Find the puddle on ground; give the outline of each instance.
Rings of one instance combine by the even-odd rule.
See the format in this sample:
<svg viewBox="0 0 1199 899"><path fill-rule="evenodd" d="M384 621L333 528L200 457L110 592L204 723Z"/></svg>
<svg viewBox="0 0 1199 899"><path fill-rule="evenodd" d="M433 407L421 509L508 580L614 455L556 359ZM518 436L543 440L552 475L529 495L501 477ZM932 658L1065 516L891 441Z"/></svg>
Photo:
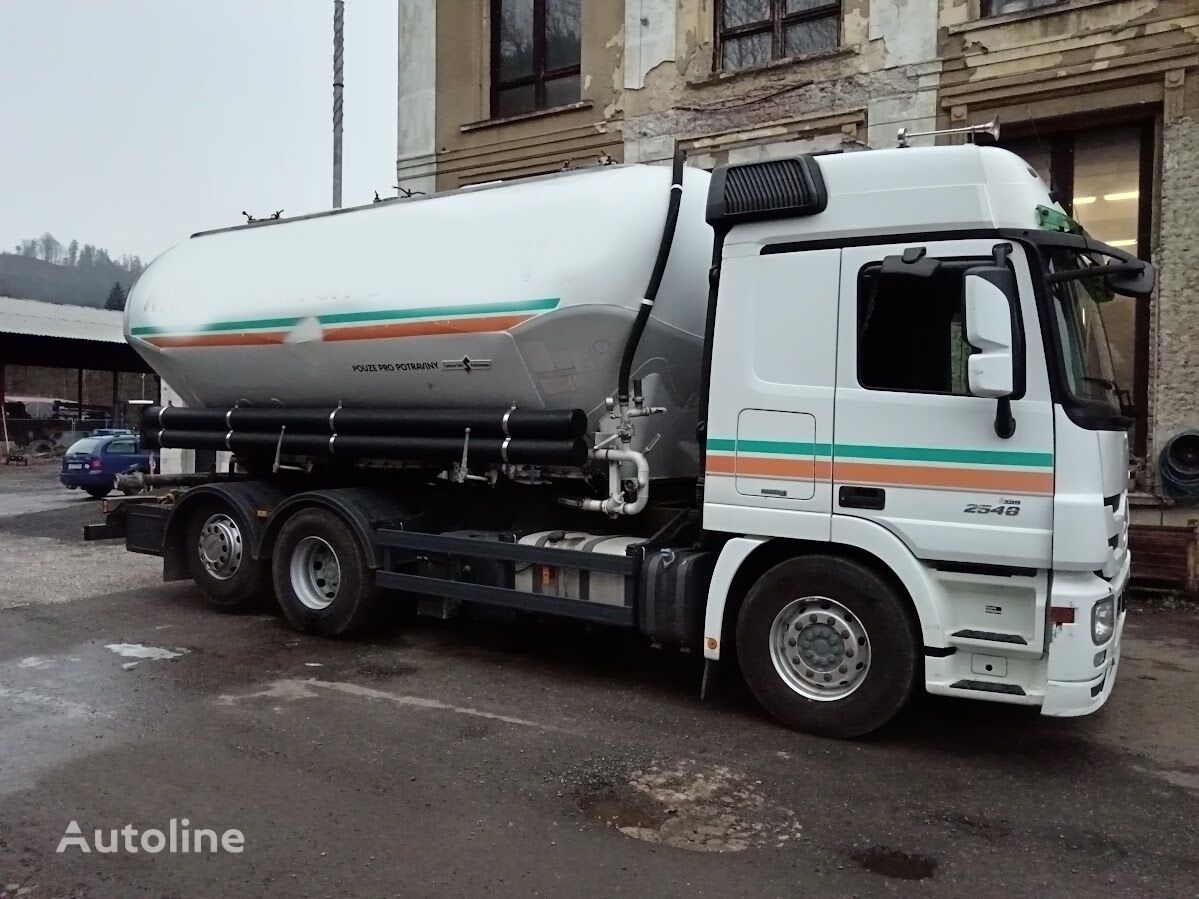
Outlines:
<svg viewBox="0 0 1199 899"><path fill-rule="evenodd" d="M910 854L880 846L875 846L868 849L852 851L849 857L861 867L870 872L888 877L909 880L920 880L932 877L937 868L937 860L917 854Z"/></svg>
<svg viewBox="0 0 1199 899"><path fill-rule="evenodd" d="M167 660L177 658L188 652L185 648L178 648L171 649L140 644L116 643L118 644L107 644L106 648L123 657L141 660Z"/></svg>
<svg viewBox="0 0 1199 899"><path fill-rule="evenodd" d="M628 837L698 852L735 852L768 845L785 846L801 837L802 830L792 811L768 801L755 783L723 766L703 766L690 761L670 767L652 766L632 773L625 781L593 784L578 793L578 805L583 811Z"/></svg>

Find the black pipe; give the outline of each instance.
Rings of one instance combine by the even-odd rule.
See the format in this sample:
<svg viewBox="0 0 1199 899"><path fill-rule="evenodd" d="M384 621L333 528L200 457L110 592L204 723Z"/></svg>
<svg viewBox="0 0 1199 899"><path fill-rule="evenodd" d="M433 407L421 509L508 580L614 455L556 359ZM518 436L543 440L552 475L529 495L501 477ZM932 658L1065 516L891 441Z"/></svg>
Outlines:
<svg viewBox="0 0 1199 899"><path fill-rule="evenodd" d="M175 407L148 407L143 416L143 431L149 435L162 429L222 433L232 431L277 432L286 426L288 433L330 435L461 437L468 427L474 437L545 439L575 439L587 433L587 414L579 409L556 410L507 408L379 409L254 407L242 406L230 410Z"/></svg>
<svg viewBox="0 0 1199 899"><path fill-rule="evenodd" d="M673 161L670 194L666 218L655 264L641 304L626 342L619 369L618 394L621 400L627 401L630 395L630 378L635 354L646 326L662 281L673 243L682 196L685 155L681 149L676 149Z"/></svg>
<svg viewBox="0 0 1199 899"><path fill-rule="evenodd" d="M222 433L214 431L166 430L154 434L162 448L218 449L259 456L273 454L276 449L287 455L306 455L350 460L371 458L425 462L449 463L461 460L464 442L462 437L351 435L324 435L293 433L238 432ZM474 438L472 433L468 448L468 462L583 466L587 458L587 445L583 439Z"/></svg>

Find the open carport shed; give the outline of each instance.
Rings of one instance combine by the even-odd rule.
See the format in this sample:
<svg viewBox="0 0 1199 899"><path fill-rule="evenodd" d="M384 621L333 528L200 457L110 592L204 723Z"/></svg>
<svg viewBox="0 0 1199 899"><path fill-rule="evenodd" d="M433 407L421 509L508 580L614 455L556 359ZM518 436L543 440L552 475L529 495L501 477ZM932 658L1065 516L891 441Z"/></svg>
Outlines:
<svg viewBox="0 0 1199 899"><path fill-rule="evenodd" d="M84 371L111 373L111 396L103 398L116 417L119 409L120 377L122 373L147 374L150 391L146 398L157 399L159 386L150 369L126 342L123 331L123 313L110 310L6 297L0 297L0 406L11 395L10 376L18 365L75 371L74 396L67 396L75 405L76 413L81 417L85 408Z"/></svg>

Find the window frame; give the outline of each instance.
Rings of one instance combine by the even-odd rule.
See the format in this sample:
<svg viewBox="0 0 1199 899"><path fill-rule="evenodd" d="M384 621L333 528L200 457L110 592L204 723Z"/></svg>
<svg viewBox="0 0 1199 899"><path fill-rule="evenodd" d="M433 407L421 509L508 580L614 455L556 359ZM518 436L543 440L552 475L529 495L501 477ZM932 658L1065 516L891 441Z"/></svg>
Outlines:
<svg viewBox="0 0 1199 899"><path fill-rule="evenodd" d="M500 72L501 61L500 46L503 0L490 0L490 62L489 67L490 89L490 117L494 119L529 114L555 108L546 106L546 82L579 75L581 93L582 23L580 19L579 61L573 65L547 69L548 56L546 34L546 0L533 0L533 70L531 74L501 81ZM519 112L501 114L498 109L501 91L514 88L531 86L535 87L533 108Z"/></svg>
<svg viewBox="0 0 1199 899"><path fill-rule="evenodd" d="M1009 16L1031 16L1056 10L1063 6L1068 0L1055 0L1042 6L1002 13L990 11L993 4L1000 4L1004 0L978 0L978 14L976 18L985 20Z"/></svg>
<svg viewBox="0 0 1199 899"><path fill-rule="evenodd" d="M863 382L862 305L868 271L880 269L884 261L882 257L864 264L858 271L856 281L854 320L854 374L857 387L865 391L959 398L988 399L970 393L968 380L963 393L941 390L919 390L900 387L871 386ZM1013 392L1008 399L1015 400L1023 399L1026 394L1026 355L1025 330L1022 316L1018 308L1012 310L1013 322ZM934 256L938 261L960 271L964 277L966 271L973 267L994 265L993 257L967 254L959 256ZM970 344L965 332L966 305L963 287L962 312L963 342L975 352L979 352L978 348ZM1016 272L1010 255L1005 263L1006 267Z"/></svg>
<svg viewBox="0 0 1199 899"><path fill-rule="evenodd" d="M1032 141L1048 150L1052 193L1072 216L1074 211L1075 169L1074 160L1076 139L1086 132L1121 125L1140 126L1138 219L1136 257L1152 262L1152 227L1156 196L1154 169L1157 150L1156 112L1136 110L1103 111L1098 115L1044 120L1027 127L1015 129L997 144L1005 149ZM1149 435L1149 361L1154 299L1137 300L1135 308L1133 344L1134 356L1132 383L1120 387L1130 390L1134 409L1130 453L1138 459L1147 459Z"/></svg>
<svg viewBox="0 0 1199 899"><path fill-rule="evenodd" d="M723 62L723 48L726 40L766 33L771 34L772 40L770 63L788 59L799 59L803 56L784 56L786 27L813 20L835 17L837 28L836 41L829 51L840 47L843 36L843 5L841 0L828 0L819 7L790 14L785 13L785 0L767 0L770 5L770 18L731 28L725 28L723 23L726 0L716 0L714 7L714 67L716 71L741 72L755 67L751 66L744 69L725 69Z"/></svg>

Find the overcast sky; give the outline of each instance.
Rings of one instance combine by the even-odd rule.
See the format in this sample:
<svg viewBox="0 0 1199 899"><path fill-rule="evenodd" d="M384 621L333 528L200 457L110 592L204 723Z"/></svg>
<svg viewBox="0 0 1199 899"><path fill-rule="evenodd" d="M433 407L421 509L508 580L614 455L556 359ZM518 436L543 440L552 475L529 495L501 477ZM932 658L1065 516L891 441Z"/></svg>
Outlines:
<svg viewBox="0 0 1199 899"><path fill-rule="evenodd" d="M126 252L147 261L196 230L239 223L243 209L262 216L282 208L288 216L331 206L332 0L4 0L0 18L0 248L10 251L18 240L49 231L65 244L73 238L107 248L114 258ZM346 0L344 206L370 201L376 188L382 196L393 195L396 142L397 0Z"/></svg>

